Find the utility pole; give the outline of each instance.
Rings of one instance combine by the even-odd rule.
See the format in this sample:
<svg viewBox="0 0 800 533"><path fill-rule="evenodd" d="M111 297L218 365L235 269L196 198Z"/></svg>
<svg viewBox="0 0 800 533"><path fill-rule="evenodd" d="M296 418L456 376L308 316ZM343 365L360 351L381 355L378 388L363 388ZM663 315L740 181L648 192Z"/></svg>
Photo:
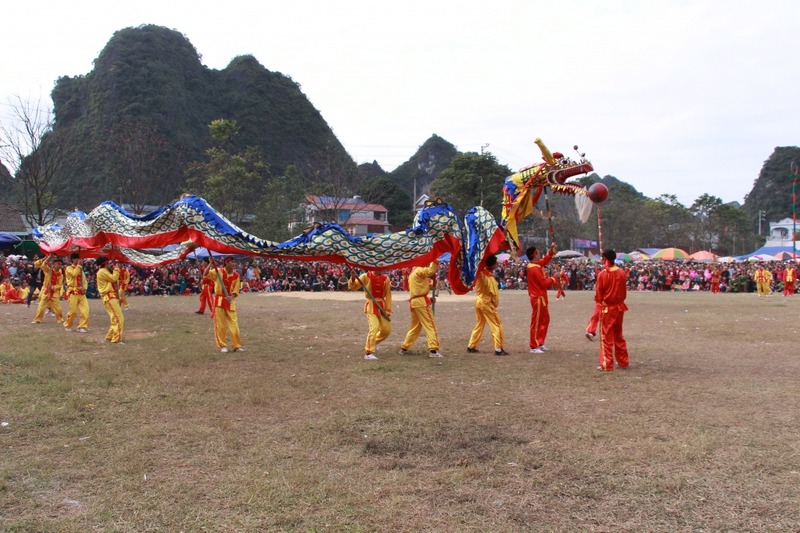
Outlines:
<svg viewBox="0 0 800 533"><path fill-rule="evenodd" d="M761 236L762 234L762 222L765 222L766 211L764 210L759 210L758 225L758 235Z"/></svg>
<svg viewBox="0 0 800 533"><path fill-rule="evenodd" d="M483 171L481 171L480 182L480 206L483 207L484 198L483 175ZM484 149L488 148L490 146L489 143L485 143L487 144L482 145L480 149L481 156L481 160L482 162L482 157L484 153Z"/></svg>
<svg viewBox="0 0 800 533"><path fill-rule="evenodd" d="M798 166L796 162L792 160L790 167L791 174L793 178L792 193L792 207L793 229L792 233L793 251L792 261L796 261L797 257L796 240L796 190L798 174Z"/></svg>

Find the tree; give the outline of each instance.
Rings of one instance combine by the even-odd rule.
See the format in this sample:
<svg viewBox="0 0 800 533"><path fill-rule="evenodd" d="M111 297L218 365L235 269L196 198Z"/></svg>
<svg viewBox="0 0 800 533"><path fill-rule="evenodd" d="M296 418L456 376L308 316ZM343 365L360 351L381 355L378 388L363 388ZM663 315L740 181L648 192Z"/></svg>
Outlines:
<svg viewBox="0 0 800 533"><path fill-rule="evenodd" d="M269 167L255 147L248 147L237 153L232 152L233 141L238 131L236 121L220 119L212 122L209 126L209 131L218 145L206 150L207 161L193 163L190 167L191 177L189 181L190 185L197 188L202 196L214 207L235 224L239 225L256 213L264 194L264 188L269 176Z"/></svg>
<svg viewBox="0 0 800 533"><path fill-rule="evenodd" d="M640 215L641 220L649 221L648 235L646 239L639 246L645 245L656 248L673 247L683 247L691 220L691 215L686 207L679 202L675 194L664 194L653 200L647 199L643 207L643 211Z"/></svg>
<svg viewBox="0 0 800 533"><path fill-rule="evenodd" d="M42 107L41 102L24 102L20 97L16 97L16 103L11 103L13 125L0 125L0 152L4 160L12 167L13 176L4 178L5 184L12 192L13 199L20 206L28 224L32 226L44 225L53 221L57 214L53 211L62 182L62 170L70 164L72 152L62 133L53 131L53 117L49 110Z"/></svg>
<svg viewBox="0 0 800 533"><path fill-rule="evenodd" d="M301 205L303 201L303 191L298 172L294 166L290 165L282 176L271 177L265 185L263 200L258 208L256 221L253 228L253 233L263 238L281 243L294 235L290 230L290 223L302 220Z"/></svg>
<svg viewBox="0 0 800 533"><path fill-rule="evenodd" d="M411 207L412 202L408 194L403 191L398 185L386 176L381 176L366 182L359 191L360 196L368 203L383 205L388 211L388 220L392 225L407 228L412 226L414 213Z"/></svg>
<svg viewBox="0 0 800 533"><path fill-rule="evenodd" d="M470 153L460 153L455 156L448 167L441 171L431 185L432 194L441 198L456 209L462 215L472 206L481 205L493 214L498 220L501 214L502 200L501 191L506 177L511 174L511 170L505 165L499 164L491 151L480 154L472 152Z"/></svg>
<svg viewBox="0 0 800 533"><path fill-rule="evenodd" d="M311 160L321 162L314 166L307 166L301 169L300 174L304 186L308 193L306 197L306 208L315 213L315 220L343 224L348 218L361 211L357 205L363 205L366 209L366 202L357 202L354 198L363 185L363 178L353 160L349 156L338 151L332 144L328 143L325 148L316 154Z"/></svg>
<svg viewBox="0 0 800 533"><path fill-rule="evenodd" d="M705 193L696 199L690 208L693 218L693 227L689 237L693 246L696 241L698 249L710 250L714 248L717 240L718 230L715 226L715 220L714 213L724 204L720 198ZM698 251L691 245L690 252Z"/></svg>
<svg viewBox="0 0 800 533"><path fill-rule="evenodd" d="M116 190L119 194L119 202L129 204L135 213L142 213L147 205L157 202L165 195L172 196L177 194L182 175L179 150L169 144L153 122L124 118L108 133L105 152L110 163L109 168L116 183Z"/></svg>
<svg viewBox="0 0 800 533"><path fill-rule="evenodd" d="M717 241L715 245L715 251L720 255L734 256L751 250L756 247L752 231L747 230L750 226L748 214L743 208L728 204L723 204L714 210L712 217L712 225L717 236Z"/></svg>

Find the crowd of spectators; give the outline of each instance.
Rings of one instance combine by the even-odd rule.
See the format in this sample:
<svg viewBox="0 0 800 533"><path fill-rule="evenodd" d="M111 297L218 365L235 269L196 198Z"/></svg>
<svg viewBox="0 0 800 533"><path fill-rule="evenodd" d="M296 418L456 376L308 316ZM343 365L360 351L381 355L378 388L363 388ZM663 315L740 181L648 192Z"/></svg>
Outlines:
<svg viewBox="0 0 800 533"><path fill-rule="evenodd" d="M706 263L678 261L643 261L619 264L628 272L628 289L634 291L709 291L713 270L719 269L721 276L720 289L724 292L754 292L753 273L759 264L772 272L773 290L781 290L785 264L781 262ZM242 280L243 292L322 291L346 291L350 270L347 266L325 262L269 259L261 258L242 258L237 265ZM203 265L193 258L167 265L151 268L128 266L132 277L127 292L131 295L188 295L200 293ZM564 261L553 261L546 268L546 275L558 277L566 290L593 290L596 274L602 266L598 263L572 259ZM18 287L36 286L32 282L39 274L31 259L21 256L0 256L0 281L7 281ZM501 290L526 290L526 258L503 261L495 271ZM390 279L393 291L406 291L409 269L395 269L386 272ZM98 297L95 279L96 268L92 259L86 259L83 264L89 283L88 297ZM446 268L440 270L439 288L447 291Z"/></svg>

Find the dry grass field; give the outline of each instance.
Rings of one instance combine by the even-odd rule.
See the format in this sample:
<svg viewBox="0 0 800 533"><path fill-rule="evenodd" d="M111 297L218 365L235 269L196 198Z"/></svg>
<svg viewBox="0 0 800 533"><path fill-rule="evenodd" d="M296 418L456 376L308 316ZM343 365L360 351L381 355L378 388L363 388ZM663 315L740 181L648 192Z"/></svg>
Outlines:
<svg viewBox="0 0 800 533"><path fill-rule="evenodd" d="M478 354L466 354L466 343L473 324L473 296L443 296L435 306L445 359L428 359L422 338L407 356L396 353L409 322L405 294L395 294L394 331L372 362L361 359L366 326L360 294L244 294L238 304L246 352L221 354L214 348L211 320L195 314L197 297L135 297L126 318L126 346L102 343L108 320L98 301L92 301L92 323L88 334L67 333L53 321L31 325L32 310L20 305L0 306L0 531L195 531L502 532L525 531L800 531L800 401L799 296L629 293L625 329L631 354L631 368L604 374L595 370L598 345L583 338L583 327L592 309L591 293L569 293L566 300L551 302L552 321L547 355L528 354L527 337L530 309L525 292L512 291L500 295L511 357L493 357L487 330Z"/></svg>

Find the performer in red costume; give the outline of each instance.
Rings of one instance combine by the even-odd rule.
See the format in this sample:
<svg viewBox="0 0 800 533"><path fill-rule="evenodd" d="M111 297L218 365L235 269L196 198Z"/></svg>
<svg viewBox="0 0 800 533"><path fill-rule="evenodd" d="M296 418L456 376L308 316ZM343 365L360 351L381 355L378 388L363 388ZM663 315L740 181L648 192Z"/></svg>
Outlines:
<svg viewBox="0 0 800 533"><path fill-rule="evenodd" d="M555 283L556 291L556 301L566 297L564 286L568 284L569 280L566 274L563 269L556 273L553 277Z"/></svg>
<svg viewBox="0 0 800 533"><path fill-rule="evenodd" d="M789 263L786 268L784 272L784 290L783 295L785 296L789 295L790 296L795 293L795 287L797 275L795 266Z"/></svg>
<svg viewBox="0 0 800 533"><path fill-rule="evenodd" d="M614 359L620 368L626 368L629 364L629 359L626 342L623 335L623 320L624 314L628 309L625 303L627 288L627 276L624 270L615 265L616 254L614 250L605 250L602 255L605 268L598 276L596 285L595 302L601 306L599 324L601 335L599 362L599 370L612 371L614 367Z"/></svg>
<svg viewBox="0 0 800 533"><path fill-rule="evenodd" d="M200 306L198 311L194 312L197 314L204 314L207 305L213 317L214 311L214 299L213 297L214 281L203 276L201 283L201 291L199 297L199 302ZM205 272L208 268L209 262L207 259L203 259L201 263L201 272Z"/></svg>
<svg viewBox="0 0 800 533"><path fill-rule="evenodd" d="M721 273L719 268L715 267L711 274L711 293L716 294L720 293L720 289Z"/></svg>
<svg viewBox="0 0 800 533"><path fill-rule="evenodd" d="M550 318L548 307L547 289L555 284L553 278L545 276L543 269L551 260L557 250L556 244L553 243L546 255L540 258L540 253L536 247L529 247L526 251L526 255L529 261L526 275L528 292L532 309L530 328L530 338L529 343L530 353L542 354L548 351L545 342L549 326Z"/></svg>

